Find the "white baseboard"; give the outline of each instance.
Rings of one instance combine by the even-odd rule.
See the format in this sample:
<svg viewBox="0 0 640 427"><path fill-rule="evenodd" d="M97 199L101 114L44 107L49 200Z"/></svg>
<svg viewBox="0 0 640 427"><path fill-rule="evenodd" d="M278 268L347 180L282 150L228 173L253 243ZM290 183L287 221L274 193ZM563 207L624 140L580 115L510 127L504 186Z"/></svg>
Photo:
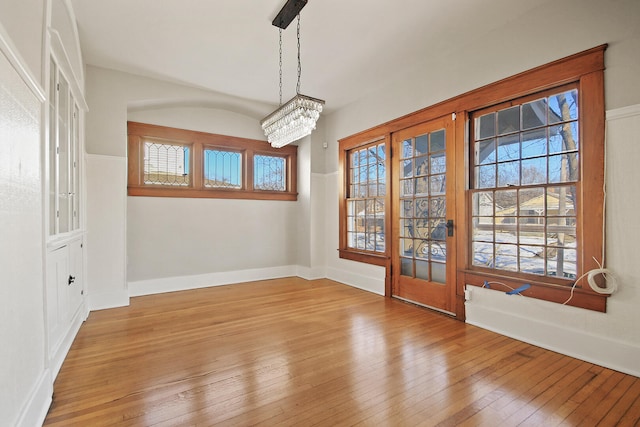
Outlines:
<svg viewBox="0 0 640 427"><path fill-rule="evenodd" d="M345 270L328 267L326 269L326 277L332 280L360 289L385 296L385 285L384 278L381 279L363 275Z"/></svg>
<svg viewBox="0 0 640 427"><path fill-rule="evenodd" d="M89 310L92 311L113 308L127 306L129 305L129 295L127 291L123 289L123 290L116 292L90 293L88 297L89 306Z"/></svg>
<svg viewBox="0 0 640 427"><path fill-rule="evenodd" d="M50 374L54 382L64 361L82 324L87 319L87 311L84 302L74 316L73 320L69 323L69 328L57 348L56 347L51 355L50 353L49 366Z"/></svg>
<svg viewBox="0 0 640 427"><path fill-rule="evenodd" d="M296 276L297 272L297 266L283 266L278 267L244 270L185 276L162 278L130 282L128 284L130 297L186 290L254 281Z"/></svg>
<svg viewBox="0 0 640 427"><path fill-rule="evenodd" d="M306 280L313 280L322 279L326 277L326 267L315 267L315 268L300 266L296 266L296 274L297 276Z"/></svg>
<svg viewBox="0 0 640 427"><path fill-rule="evenodd" d="M42 372L27 399L19 415L16 427L27 427L42 426L52 402L53 386L53 382L49 369Z"/></svg>
<svg viewBox="0 0 640 427"><path fill-rule="evenodd" d="M293 265L269 268L244 270L175 277L163 278L129 282L128 285L130 297L194 289L238 283L295 276L308 280L327 278L367 291L384 296L384 280L366 276L344 270L320 267L314 268Z"/></svg>
<svg viewBox="0 0 640 427"><path fill-rule="evenodd" d="M525 342L582 360L635 376L640 377L640 366L638 362L640 358L640 347L601 336L588 334L583 331L567 328L561 325L548 323L484 307L473 307L473 320L467 319L467 323L485 329Z"/></svg>

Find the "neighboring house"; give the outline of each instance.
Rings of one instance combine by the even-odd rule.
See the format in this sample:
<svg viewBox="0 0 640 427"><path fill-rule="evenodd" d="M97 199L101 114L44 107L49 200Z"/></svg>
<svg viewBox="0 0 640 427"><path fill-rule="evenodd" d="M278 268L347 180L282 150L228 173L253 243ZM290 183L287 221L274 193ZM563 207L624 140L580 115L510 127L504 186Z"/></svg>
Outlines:
<svg viewBox="0 0 640 427"><path fill-rule="evenodd" d="M538 196L523 202L518 206L513 206L496 211L497 221L501 224L515 223L515 216L521 217L520 224L543 224L543 222L539 217L546 211L548 216L575 216L573 203L568 195L565 196L563 205L562 207L560 201L562 200L559 196L549 193L546 197L546 202L543 195Z"/></svg>
<svg viewBox="0 0 640 427"><path fill-rule="evenodd" d="M144 183L149 184L173 185L184 186L189 185L188 178L189 148L171 144L166 144L154 141L147 141L144 145L144 163L145 167L144 176Z"/></svg>

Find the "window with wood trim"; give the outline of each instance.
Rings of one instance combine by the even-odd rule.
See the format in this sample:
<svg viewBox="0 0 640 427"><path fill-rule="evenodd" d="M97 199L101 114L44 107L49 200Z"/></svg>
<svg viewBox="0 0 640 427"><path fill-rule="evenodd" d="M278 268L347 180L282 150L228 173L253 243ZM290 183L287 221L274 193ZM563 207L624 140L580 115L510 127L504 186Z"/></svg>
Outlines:
<svg viewBox="0 0 640 427"><path fill-rule="evenodd" d="M604 142L604 46L556 62L511 79L514 89L504 84L498 86L505 97L490 106L466 110L470 128L469 135L468 205L466 209L468 256L457 278L462 283L483 286L488 282L492 288L503 291L529 283L532 287L523 295L600 311L606 311L606 297L593 291L585 280L579 280L585 273L598 268L603 258ZM539 85L542 79L547 81L543 88Z"/></svg>
<svg viewBox="0 0 640 427"><path fill-rule="evenodd" d="M346 176L344 192L345 197L341 199L340 207L343 230L340 249L342 257L364 261L375 264L385 264L388 248L386 242L387 224L388 190L388 179L387 168L389 144L385 138L356 144L352 148L347 148L343 145L341 151L341 160Z"/></svg>
<svg viewBox="0 0 640 427"><path fill-rule="evenodd" d="M577 227L579 168L580 153L578 92L577 85L572 84L472 113L471 117L473 156L471 160L471 263L473 267L488 268L501 271L573 279L577 279Z"/></svg>
<svg viewBox="0 0 640 427"><path fill-rule="evenodd" d="M211 198L229 198L283 200L297 200L296 178L297 174L297 147L292 145L277 149L272 148L264 141L199 132L134 122L128 122L128 160L129 166L128 195L136 196Z"/></svg>
<svg viewBox="0 0 640 427"><path fill-rule="evenodd" d="M340 257L384 266L380 259L360 255L365 251L348 248L347 242L349 174L347 158L349 151L383 136L389 141L393 133L454 113L455 118L455 211L456 273L454 278L459 310L464 308L464 287L468 285L485 286L485 282L497 282L492 288L503 291L526 284L532 285L522 295L599 311L606 311L607 296L593 291L581 276L597 267L603 257L604 191L604 53L607 46L601 45L485 86L340 140L340 171L343 185L340 197ZM398 197L387 192L385 241L392 241L390 225L390 200ZM400 164L391 158L388 150L387 165ZM391 169L389 165L386 180L390 185ZM386 293L390 294L389 280Z"/></svg>

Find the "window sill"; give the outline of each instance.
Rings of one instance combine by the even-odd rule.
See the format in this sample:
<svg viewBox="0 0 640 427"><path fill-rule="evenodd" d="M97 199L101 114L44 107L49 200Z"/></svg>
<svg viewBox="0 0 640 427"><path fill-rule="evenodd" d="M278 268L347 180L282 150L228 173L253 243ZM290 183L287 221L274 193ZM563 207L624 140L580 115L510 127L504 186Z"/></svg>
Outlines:
<svg viewBox="0 0 640 427"><path fill-rule="evenodd" d="M128 186L128 196L165 197L192 198L203 198L236 199L267 200L290 201L297 201L297 193L287 192L261 191L232 190L216 189L173 188L155 187L146 187Z"/></svg>
<svg viewBox="0 0 640 427"><path fill-rule="evenodd" d="M464 295L464 286L469 285L483 287L485 282L499 282L497 285L492 283L490 289L505 292L529 283L532 287L520 293L524 296L562 304L570 298L571 294L571 285L566 285L555 283L550 283L490 273L474 270L458 270L458 284L457 295ZM605 313L606 311L606 304L608 295L598 294L588 289L576 287L573 293L573 297L565 304L567 305Z"/></svg>
<svg viewBox="0 0 640 427"><path fill-rule="evenodd" d="M339 249L339 257L343 259L371 264L381 266L386 266L388 261L388 256L385 254L374 254L374 253L358 251L350 249Z"/></svg>

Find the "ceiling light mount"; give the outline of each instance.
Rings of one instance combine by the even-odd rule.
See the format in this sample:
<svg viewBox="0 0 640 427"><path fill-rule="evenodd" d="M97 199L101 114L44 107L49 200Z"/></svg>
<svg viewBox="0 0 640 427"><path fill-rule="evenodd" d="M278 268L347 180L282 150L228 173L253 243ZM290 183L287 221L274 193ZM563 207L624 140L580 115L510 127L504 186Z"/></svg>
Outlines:
<svg viewBox="0 0 640 427"><path fill-rule="evenodd" d="M286 3L272 22L272 26L273 25L282 29L286 29L296 16L298 16L303 7L306 5L308 0L288 0Z"/></svg>

